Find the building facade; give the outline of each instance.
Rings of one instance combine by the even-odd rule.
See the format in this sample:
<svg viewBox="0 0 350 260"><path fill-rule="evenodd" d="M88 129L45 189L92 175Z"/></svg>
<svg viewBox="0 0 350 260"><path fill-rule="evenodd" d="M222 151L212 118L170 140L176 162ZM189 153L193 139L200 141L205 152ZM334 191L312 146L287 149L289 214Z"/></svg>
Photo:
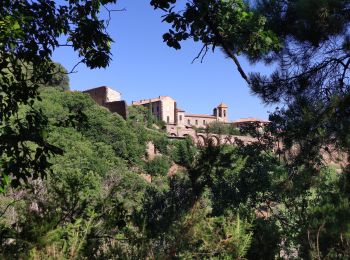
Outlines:
<svg viewBox="0 0 350 260"><path fill-rule="evenodd" d="M177 107L176 101L172 98L168 96L160 96L156 98L145 99L138 101L133 101L132 106L143 106L150 110L157 119L165 122L169 126L184 128L204 128L211 123L218 122L230 124L238 128L251 123L258 123L260 127L269 123L269 121L257 119L258 118L244 118L231 122L228 120L228 105L221 103L213 109L212 115L206 114L193 114L187 113L183 110ZM94 101L98 104L105 107L111 111L120 114L125 120L128 116L127 103L122 98L121 93L106 86L102 86L96 88L90 89L83 92L89 94Z"/></svg>
<svg viewBox="0 0 350 260"><path fill-rule="evenodd" d="M160 96L157 98L146 99L138 101L133 101L132 104L134 106L143 106L151 110L152 114L158 119L163 121L167 124L177 124L177 114L176 101L170 97L168 96Z"/></svg>
<svg viewBox="0 0 350 260"><path fill-rule="evenodd" d="M205 127L209 124L216 122L228 123L229 122L228 117L228 107L226 104L222 103L213 109L213 115L199 114L184 114L185 122L185 126L204 127Z"/></svg>
<svg viewBox="0 0 350 260"><path fill-rule="evenodd" d="M125 120L128 116L128 112L127 105L126 101L122 100L121 97L121 93L110 88L106 86L100 86L102 87L93 88L82 92L88 94L89 94L92 99L98 104L104 107L105 107L112 112L121 115Z"/></svg>
<svg viewBox="0 0 350 260"><path fill-rule="evenodd" d="M145 99L138 101L133 101L131 105L138 106L143 106L151 110L153 115L164 122L169 125L175 125L181 127L205 127L209 124L215 122L219 122L228 123L228 106L223 103L219 104L216 108L213 109L213 115L201 114L187 114L184 110L177 108L176 101L172 98L168 96L160 96L157 98Z"/></svg>
<svg viewBox="0 0 350 260"><path fill-rule="evenodd" d="M102 87L98 87L83 91L83 93L85 93L89 94L94 101L98 104L102 106L106 105L105 104L110 102L121 101L121 93L109 87L105 86L100 86Z"/></svg>
<svg viewBox="0 0 350 260"><path fill-rule="evenodd" d="M238 128L242 127L248 124L252 124L252 123L256 124L260 127L263 127L270 123L270 121L258 119L259 118L248 117L250 118L243 118L236 120L232 122L232 125Z"/></svg>
<svg viewBox="0 0 350 260"><path fill-rule="evenodd" d="M185 114L185 124L186 126L197 127L205 127L210 123L218 121L216 117L212 115L198 114Z"/></svg>

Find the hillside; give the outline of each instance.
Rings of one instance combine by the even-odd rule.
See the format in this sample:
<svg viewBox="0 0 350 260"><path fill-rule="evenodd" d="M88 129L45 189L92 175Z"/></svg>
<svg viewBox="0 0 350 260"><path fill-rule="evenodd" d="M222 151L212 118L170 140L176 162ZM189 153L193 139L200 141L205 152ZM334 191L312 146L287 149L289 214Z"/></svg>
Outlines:
<svg viewBox="0 0 350 260"><path fill-rule="evenodd" d="M6 259L167 259L171 258L188 259L240 259L244 257L251 259L269 259L282 254L314 254L302 248L307 244L319 242L321 251L333 256L335 250L341 250L339 244L347 241L347 233L339 240L336 232L319 237L320 225L347 232L349 218L338 218L349 213L348 201L342 185L345 175L337 174L333 168L322 167L317 174L306 167L294 168L280 162L276 156L260 144L210 146L197 148L190 139L168 141L165 132L153 126L154 121L143 108L130 108L130 117L126 120L98 105L85 94L46 88L41 91L42 101L35 104L35 108L42 111L48 122L44 135L50 144L63 149L63 155L52 156L49 160L51 167L45 178L30 179L17 188L9 188L0 197L0 257ZM160 154L153 158L147 156L147 142L152 142ZM328 215L327 222L320 222L319 215ZM26 110L25 105L18 114L24 117ZM36 147L31 145L34 157ZM171 176L167 175L171 166ZM151 177L146 181L145 174ZM306 233L310 237L305 240Z"/></svg>

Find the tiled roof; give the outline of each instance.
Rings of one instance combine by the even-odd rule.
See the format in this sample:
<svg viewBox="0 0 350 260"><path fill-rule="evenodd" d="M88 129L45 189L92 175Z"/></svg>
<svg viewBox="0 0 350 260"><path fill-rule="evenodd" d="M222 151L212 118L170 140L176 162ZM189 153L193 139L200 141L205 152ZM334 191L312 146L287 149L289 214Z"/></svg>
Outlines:
<svg viewBox="0 0 350 260"><path fill-rule="evenodd" d="M231 123L249 123L254 122L265 123L269 123L270 121L260 119L251 117L247 118L242 118L234 121Z"/></svg>
<svg viewBox="0 0 350 260"><path fill-rule="evenodd" d="M184 112L186 111L179 108L178 109L177 107L176 112Z"/></svg>
<svg viewBox="0 0 350 260"><path fill-rule="evenodd" d="M169 98L173 99L171 97L167 96L160 96L156 98L145 99L138 101L132 101L132 105L142 105L155 102L158 102L165 98Z"/></svg>
<svg viewBox="0 0 350 260"><path fill-rule="evenodd" d="M199 114L185 114L185 117L191 117L206 118L211 118L216 119L216 117L211 115Z"/></svg>
<svg viewBox="0 0 350 260"><path fill-rule="evenodd" d="M91 88L83 91L83 93L86 92L94 91L100 89L107 89L105 90L110 89L116 92L121 93L118 91L113 89L113 88L106 86L101 86L99 87Z"/></svg>
<svg viewBox="0 0 350 260"><path fill-rule="evenodd" d="M222 102L216 107L221 108L228 108L228 106Z"/></svg>
<svg viewBox="0 0 350 260"><path fill-rule="evenodd" d="M155 102L158 102L162 100L159 98L151 98L153 99L148 99L137 101L132 101L132 105L140 105L147 104Z"/></svg>

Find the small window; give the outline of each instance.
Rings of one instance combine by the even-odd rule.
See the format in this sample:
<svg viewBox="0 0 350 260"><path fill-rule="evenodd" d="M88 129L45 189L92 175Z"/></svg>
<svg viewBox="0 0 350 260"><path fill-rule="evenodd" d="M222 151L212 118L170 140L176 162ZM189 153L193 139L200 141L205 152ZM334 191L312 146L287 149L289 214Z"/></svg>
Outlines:
<svg viewBox="0 0 350 260"><path fill-rule="evenodd" d="M224 113L224 117L226 117L226 110L224 110L223 113Z"/></svg>
<svg viewBox="0 0 350 260"><path fill-rule="evenodd" d="M170 117L168 116L167 116L167 121L168 125L170 121Z"/></svg>
<svg viewBox="0 0 350 260"><path fill-rule="evenodd" d="M195 124L198 125L198 120L195 120Z"/></svg>
<svg viewBox="0 0 350 260"><path fill-rule="evenodd" d="M188 125L191 125L191 122L189 118L188 121Z"/></svg>
<svg viewBox="0 0 350 260"><path fill-rule="evenodd" d="M222 117L222 110L219 110L219 117Z"/></svg>
<svg viewBox="0 0 350 260"><path fill-rule="evenodd" d="M179 120L182 121L182 115L179 115Z"/></svg>
<svg viewBox="0 0 350 260"><path fill-rule="evenodd" d="M206 121L204 119L203 121L203 125L206 125Z"/></svg>
<svg viewBox="0 0 350 260"><path fill-rule="evenodd" d="M157 106L157 112L159 112L159 106Z"/></svg>

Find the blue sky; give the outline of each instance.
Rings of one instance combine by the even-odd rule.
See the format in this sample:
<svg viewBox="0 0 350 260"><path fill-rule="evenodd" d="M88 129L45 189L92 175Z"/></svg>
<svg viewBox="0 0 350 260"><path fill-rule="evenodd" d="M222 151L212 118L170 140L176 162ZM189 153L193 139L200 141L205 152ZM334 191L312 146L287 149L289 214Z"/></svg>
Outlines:
<svg viewBox="0 0 350 260"><path fill-rule="evenodd" d="M267 119L268 115L267 111L273 111L273 107L265 107L257 97L252 96L245 82L240 76L231 60L227 59L219 49L214 53L208 53L203 62L198 61L191 63L201 49L201 45L190 40L182 44L182 49L177 51L167 46L162 39L162 34L169 29L169 25L161 22L162 11L154 11L149 4L149 0L119 0L116 6L109 6L113 9L127 9L123 12L113 12L108 31L114 41L112 48L113 60L108 68L91 70L82 65L77 66L77 73L70 75L71 90L83 90L104 85L109 86L121 92L124 98L129 104L134 100L156 97L160 95L167 95L172 97L176 100L179 107L190 113L198 113L211 114L213 108L221 102L226 103L229 107L229 116L231 120L252 116ZM70 47L63 47L56 50L53 58L69 70L79 61L78 56ZM243 58L239 58L246 72L257 71L268 72L269 68L260 65L252 66Z"/></svg>

